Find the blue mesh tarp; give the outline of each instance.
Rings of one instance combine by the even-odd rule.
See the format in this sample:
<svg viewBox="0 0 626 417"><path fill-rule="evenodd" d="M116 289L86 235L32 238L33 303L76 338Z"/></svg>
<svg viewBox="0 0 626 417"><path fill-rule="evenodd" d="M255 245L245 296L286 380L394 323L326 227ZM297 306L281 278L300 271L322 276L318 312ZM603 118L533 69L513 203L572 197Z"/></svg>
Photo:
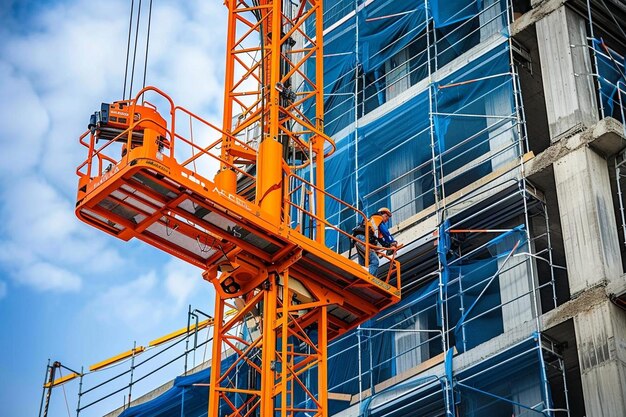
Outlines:
<svg viewBox="0 0 626 417"><path fill-rule="evenodd" d="M325 130L339 142L339 151L328 162L332 169L327 168L326 184L332 184L331 193L370 215L380 206L390 206L396 214L392 220L399 222L435 203L435 192L442 196L441 181L447 196L498 168L488 157L495 155L499 165L518 157L518 151L512 149L517 139L513 123L513 85L506 42L437 83L432 99L426 90L372 121L361 123L356 136L343 130L353 124L355 117L364 115L387 101L391 92L402 89L389 84L385 72L394 66L400 51L407 51L403 59L408 59L404 73L411 86L427 76L429 64L435 69L445 64L442 56L428 64L426 28L428 16L432 15L433 30L442 31L431 39L432 53L445 51L449 45L455 44L448 60L458 56L486 38L506 27L506 4L504 0L484 1L465 1L450 7L449 2L430 1L426 10L423 2L405 2L387 0L368 3L327 2L326 27L332 27L325 35ZM327 200L327 215L345 231L350 231L358 222L354 217L340 213L345 208ZM347 239L331 231L326 243L340 252L347 250ZM437 166L433 166L429 108L434 108L434 156ZM453 87L448 84L475 80L481 80Z"/></svg>
<svg viewBox="0 0 626 417"><path fill-rule="evenodd" d="M452 2L440 0L428 2L429 11L426 10L424 2L415 2L388 0L366 3L358 2L359 7L355 13L355 2L343 0L337 2L327 2L324 22L325 28L333 29L325 34L324 50L326 109L325 123L327 132L331 135L337 133L355 119L355 111L367 112L385 102L387 85L385 72L399 63L391 63L392 57L406 49L409 53L408 69L411 85L424 78L428 73L426 65L427 52L426 29L431 14L435 36L430 35L432 45L436 47L430 52L438 58L431 63L434 70L441 67L495 33L505 31L507 23L507 5L505 0ZM354 85L358 76L362 78L360 87ZM484 17L478 19L481 10ZM309 71L309 77L313 77L313 71ZM356 103L356 94L360 95Z"/></svg>
<svg viewBox="0 0 626 417"><path fill-rule="evenodd" d="M389 113L370 123L361 127L358 132L359 194L363 200L363 209L372 215L379 206L390 206L395 210L390 200L392 192L406 192L417 193L416 197L421 196L424 200L420 207L427 207L434 202L434 195L431 191L433 186L433 178L430 174L432 167L430 163L432 157L428 111L428 93L426 92L412 98Z"/></svg>
<svg viewBox="0 0 626 417"><path fill-rule="evenodd" d="M494 238L479 251L467 259L452 256L447 260L448 264L447 308L449 321L448 326L454 329L454 344L459 352L464 352L504 332L501 308L500 283L499 275L518 262L512 255L526 251L527 236L523 226L519 226Z"/></svg>
<svg viewBox="0 0 626 417"><path fill-rule="evenodd" d="M354 203L356 199L355 192L356 172L354 143L354 134L351 134L337 144L338 148L337 152L325 160L325 189L329 194L338 198L342 201ZM352 230L361 219L357 219L356 213L329 196L324 200L328 223L350 234ZM349 249L349 239L337 231L329 228L326 232L326 246L340 253Z"/></svg>
<svg viewBox="0 0 626 417"><path fill-rule="evenodd" d="M545 415L546 403L550 404L550 397L546 401L543 381L544 375L537 338L533 336L507 349L453 375L453 389L448 392L455 401L456 415L467 417L526 415ZM377 393L362 403L361 415L371 417L379 416L392 417L427 416L440 416L445 414L444 374L415 377ZM446 374L451 373L451 369L446 369Z"/></svg>
<svg viewBox="0 0 626 417"><path fill-rule="evenodd" d="M360 62L365 72L375 70L380 67L393 56L405 47L426 29L426 15L423 4L416 4L416 2L401 2L393 0L388 0L380 2L375 2L361 10L359 18L359 50Z"/></svg>
<svg viewBox="0 0 626 417"><path fill-rule="evenodd" d="M361 381L363 389L369 388L372 383L376 384L389 378L395 374L396 369L394 336L393 329L401 329L409 327L415 323L417 314L425 315L425 320L432 328L436 327L436 312L435 305L438 288L438 281L433 281L412 294L405 296L401 302L390 309L381 313L378 317L370 320L361 326L364 330L358 335L359 330L353 330L330 344L328 349L329 355L329 391L338 393L357 394L359 390L359 339L361 343L361 369L363 373ZM440 339L425 337L423 343L431 347L435 353L440 353ZM329 407L332 414L345 408L350 404L343 401L329 401ZM388 332L370 331L366 329L382 329L392 330ZM420 347L414 345L413 350ZM410 354L410 351L401 353Z"/></svg>
<svg viewBox="0 0 626 417"><path fill-rule="evenodd" d="M356 75L355 71L357 58L355 53L356 31L356 19L354 15L339 27L330 32L324 39L324 59L325 129L326 133L331 136L335 134L355 120L355 104L354 100ZM311 70L309 76L314 78L314 74Z"/></svg>
<svg viewBox="0 0 626 417"><path fill-rule="evenodd" d="M378 393L364 401L361 408L361 415L364 417L370 417L383 416L387 417L398 416L440 416L444 412L445 408L442 392L442 386L439 379L435 376L430 376L412 379L396 385Z"/></svg>
<svg viewBox="0 0 626 417"><path fill-rule="evenodd" d="M174 381L173 387L157 397L145 403L128 408L120 414L120 417L178 417L182 415L187 417L206 416L208 404L208 386L206 386L210 381L211 369L208 368L187 376L179 376ZM222 361L222 367L229 367L234 361L234 357L229 357Z"/></svg>
<svg viewBox="0 0 626 417"><path fill-rule="evenodd" d="M545 416L546 403L550 403L550 392L546 400L544 388L544 372L540 348L535 335L471 367L459 372L455 375L456 387L460 403L457 407L462 415L468 417L476 417L488 415L500 415L507 416L512 415Z"/></svg>
<svg viewBox="0 0 626 417"><path fill-rule="evenodd" d="M441 327L439 293L439 279L434 280L410 294L404 294L401 302L361 325L361 329L354 330L331 344L329 348L329 382L330 392L356 395L359 391L359 383L362 389L367 389L443 352L438 331ZM503 259L517 246L517 251L524 251L527 236L521 226L490 240L473 256L466 259L454 257L447 229L449 225L445 223L441 229L438 250L443 266L442 277L446 276L444 296L448 327L455 330L451 335L451 344L459 352L464 352L502 333L503 327L498 271ZM349 405L345 401L330 401L332 412L337 412ZM359 354L362 374L359 382ZM467 313L462 317L462 305Z"/></svg>
<svg viewBox="0 0 626 417"><path fill-rule="evenodd" d="M513 121L513 81L510 74L508 45L504 43L479 59L471 63L447 77L435 86L435 98L436 112L434 116L435 156L446 193L450 194L492 172L494 165L492 159L483 156L491 152L498 157L499 164L516 159L520 155L516 145L518 139ZM393 221L400 221L434 203L434 183L429 112L429 95L427 91L414 97L373 121L360 127L358 131L358 185L362 208L369 213L374 213L379 206L391 206L392 210L407 208L405 213L395 217ZM403 207L394 201L411 198Z"/></svg>
<svg viewBox="0 0 626 417"><path fill-rule="evenodd" d="M453 2L431 2L431 7L433 14L436 43L437 68L441 68L468 50L498 33L508 37L507 27L508 17L507 18L508 7L505 0L473 1L462 0Z"/></svg>
<svg viewBox="0 0 626 417"><path fill-rule="evenodd" d="M361 4L363 0L324 0L323 4L324 12L324 27L327 28L335 24L339 21L344 17L355 10L355 6Z"/></svg>
<svg viewBox="0 0 626 417"><path fill-rule="evenodd" d="M357 14L353 13L345 17L341 24L326 35L324 40L325 112L325 129L328 134L333 135L354 121L357 107L355 101L356 93L357 61L359 66L358 73L378 71L392 56L412 43L425 29L426 23L424 7L411 2L386 1L377 2L361 8ZM309 70L311 78L313 73Z"/></svg>
<svg viewBox="0 0 626 417"><path fill-rule="evenodd" d="M438 161L441 167L446 195L453 193L493 171L493 159L482 157L490 152L495 153L500 152L499 163L516 159L520 155L517 146L518 138L514 123L514 108L513 79L510 73L510 56L507 42L502 44L436 84L436 112L434 122L436 149L440 157ZM462 168L462 174L455 174Z"/></svg>
<svg viewBox="0 0 626 417"><path fill-rule="evenodd" d="M593 46L596 51L598 78L600 89L600 94L605 116L609 116L621 120L622 116L617 92L618 88L618 82L622 92L622 101L626 100L626 79L624 76L626 73L626 59L613 51L604 44L603 40L593 39Z"/></svg>
<svg viewBox="0 0 626 417"><path fill-rule="evenodd" d="M477 14L479 11L479 0L457 0L455 1L433 1L429 2L435 26L441 28L452 25L466 20Z"/></svg>

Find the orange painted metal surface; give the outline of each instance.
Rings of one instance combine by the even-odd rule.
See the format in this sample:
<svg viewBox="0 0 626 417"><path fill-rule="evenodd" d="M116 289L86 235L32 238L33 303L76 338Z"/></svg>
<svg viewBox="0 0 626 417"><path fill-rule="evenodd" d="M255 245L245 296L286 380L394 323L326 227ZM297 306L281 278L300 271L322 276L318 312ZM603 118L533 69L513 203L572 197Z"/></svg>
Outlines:
<svg viewBox="0 0 626 417"><path fill-rule="evenodd" d="M394 258L381 253L389 264L387 276L380 278L369 275L366 268L325 246L325 229L331 229L347 239L355 239L326 220L324 209L326 202L332 200L360 221L365 214L324 191L324 158L334 151L334 143L323 132L323 61L322 38L322 1L287 2L226 0L229 9L223 129L174 104L168 96L156 88L148 86L133 99L120 105L135 117L128 125L109 125L94 126L79 139L89 155L78 168L79 184L76 213L82 221L126 241L134 237L201 268L205 279L215 285L216 295L209 416L247 416L259 411L262 416L293 415L300 411L319 416L327 416L327 342L351 329L400 299L400 265ZM234 373L244 365L252 376L245 386L233 384ZM160 113L145 100L150 98L165 104ZM235 354L235 364L222 367L223 358ZM317 393L312 392L305 379L316 378ZM245 338L234 331L237 325L247 329ZM306 408L299 407L295 398L306 397ZM313 66L316 82L307 77ZM237 315L224 314L236 305ZM364 242L367 251L376 249ZM194 137L194 132L202 132L201 138ZM110 127L118 129L112 136Z"/></svg>

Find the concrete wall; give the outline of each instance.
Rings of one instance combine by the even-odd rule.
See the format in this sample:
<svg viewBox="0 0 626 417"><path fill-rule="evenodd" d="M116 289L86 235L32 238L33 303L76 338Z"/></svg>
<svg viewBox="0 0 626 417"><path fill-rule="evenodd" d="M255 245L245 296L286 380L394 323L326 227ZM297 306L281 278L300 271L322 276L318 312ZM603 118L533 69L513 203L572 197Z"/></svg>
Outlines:
<svg viewBox="0 0 626 417"><path fill-rule="evenodd" d="M562 6L555 11L547 15L536 23L539 52L542 65L543 81L550 135L553 141L573 130L581 130L592 125L598 120L595 90L593 82L591 60L586 39L585 21L565 6Z"/></svg>
<svg viewBox="0 0 626 417"><path fill-rule="evenodd" d="M605 281L620 279L621 263L616 221L612 203L612 197L607 162L588 147L580 147L554 162L554 171L569 278L570 292L575 294Z"/></svg>
<svg viewBox="0 0 626 417"><path fill-rule="evenodd" d="M611 303L606 295L605 286L623 281L620 250L607 161L588 146L581 143L578 132L596 125L598 116L595 87L593 83L590 52L586 45L586 21L562 5L539 20L536 25L542 72L550 139L555 146L565 141L568 150L553 160L554 174L570 289L573 299L584 298L585 294L600 290L602 301L576 313L573 317L585 408L587 417L614 416L626 416L626 313Z"/></svg>
<svg viewBox="0 0 626 417"><path fill-rule="evenodd" d="M602 305L575 316L574 321L577 337L577 343L586 410L588 417L626 416L626 314L607 300Z"/></svg>

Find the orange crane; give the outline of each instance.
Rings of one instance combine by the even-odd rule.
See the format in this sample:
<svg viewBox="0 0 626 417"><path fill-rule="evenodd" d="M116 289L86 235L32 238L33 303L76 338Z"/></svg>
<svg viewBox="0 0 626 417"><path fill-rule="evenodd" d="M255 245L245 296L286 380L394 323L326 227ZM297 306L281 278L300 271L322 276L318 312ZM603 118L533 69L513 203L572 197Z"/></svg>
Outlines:
<svg viewBox="0 0 626 417"><path fill-rule="evenodd" d="M353 328L400 299L400 264L390 255L386 277L371 276L364 267L325 246L325 229L330 229L349 239L355 239L325 218L325 204L332 201L359 221L365 219L364 213L324 191L324 159L336 149L332 140L324 134L323 77L323 16L321 0L280 1L264 0L226 0L228 24L223 128L219 128L174 103L166 94L154 87L143 88L134 99L106 104L93 116L88 130L79 140L87 149L87 157L77 170L79 180L76 213L81 220L125 241L134 237L201 268L204 276L216 289L214 333L208 416L291 416L300 413L327 417L327 341ZM216 138L201 145L181 127L194 122ZM219 172L211 179L201 168L200 160L212 160ZM161 113L146 97L151 96L165 102L170 107ZM249 323L245 337L235 332L236 324ZM249 378L236 378L236 374L245 367ZM369 244L367 235L364 244L367 251L377 249ZM238 313L228 317L224 313L234 307ZM258 147L247 139L257 137Z"/></svg>

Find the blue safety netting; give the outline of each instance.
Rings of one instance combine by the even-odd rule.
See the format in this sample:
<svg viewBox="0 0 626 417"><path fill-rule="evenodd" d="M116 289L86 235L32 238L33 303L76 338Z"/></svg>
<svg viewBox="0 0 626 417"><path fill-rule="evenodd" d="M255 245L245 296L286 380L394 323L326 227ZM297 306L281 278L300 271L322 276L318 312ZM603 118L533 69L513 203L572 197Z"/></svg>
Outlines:
<svg viewBox="0 0 626 417"><path fill-rule="evenodd" d="M351 134L337 143L338 151L324 162L326 171L325 188L327 192L344 202L352 202L356 200L355 192L356 172L354 142L353 134ZM325 204L327 221L332 225L350 234L353 227L360 221L355 211L331 198L326 198ZM336 230L328 228L326 232L326 246L337 252L342 253L349 249L349 239Z"/></svg>
<svg viewBox="0 0 626 417"><path fill-rule="evenodd" d="M329 347L329 392L356 395L360 387L364 390L389 379L443 352L439 330L442 325L441 317L443 304L448 328L454 330L449 334L451 345L459 352L464 352L502 333L503 329L501 305L499 272L505 271L514 263L509 256L515 247L517 253L526 250L526 234L522 225L490 240L471 256L463 257L456 256L448 231L449 225L446 221L440 229L437 249L442 267L441 276L442 290L438 279L434 279L428 284L409 294L404 294L401 302L361 325L360 329L354 330L333 343ZM335 413L347 407L348 403L341 401L330 401L330 410ZM452 364L450 356L447 361L451 369ZM362 373L359 379L359 365Z"/></svg>
<svg viewBox="0 0 626 417"><path fill-rule="evenodd" d="M207 384L210 382L211 370L212 369L208 368L187 376L180 376L175 379L173 386L162 394L155 398L142 404L131 407L123 411L119 417L164 417L183 416L192 417L206 415L208 404L208 388ZM235 359L234 357L228 357L222 361L222 368L227 367L233 364ZM233 401L239 401L242 399L237 399L233 398Z"/></svg>
<svg viewBox="0 0 626 417"><path fill-rule="evenodd" d="M597 63L598 79L600 90L600 95L605 117L614 117L622 122L622 106L624 106L626 101L626 59L610 49L603 40L593 39L593 46L596 53ZM621 90L622 102L619 101L618 86Z"/></svg>
<svg viewBox="0 0 626 417"><path fill-rule="evenodd" d="M436 43L436 57L437 69L442 67L473 47L497 34L508 36L507 15L509 10L504 0L476 1L463 0L452 2L432 2L431 7L433 14Z"/></svg>
<svg viewBox="0 0 626 417"><path fill-rule="evenodd" d="M361 330L357 329L350 332L330 344L328 365L329 373L329 392L358 395L360 385L364 390L397 374L399 364L406 366L415 365L431 356L441 353L441 340L435 329L432 333L404 333L400 330L415 329L421 325L423 330L432 330L437 328L436 309L435 305L438 291L438 284L435 280L412 294L403 297L402 301L391 309L368 321L361 326ZM332 400L329 403L330 415L348 407L350 402ZM396 340L396 335L407 336L405 340ZM361 378L359 378L359 361L361 368ZM371 330L371 329L386 329L389 331Z"/></svg>
<svg viewBox="0 0 626 417"><path fill-rule="evenodd" d="M341 24L337 25L339 19L336 14L324 24L332 23L336 25L325 35L324 44L325 88L325 129L328 134L334 135L354 121L356 111L360 115L378 106L386 101L385 64L389 68L391 58L403 50L410 48L416 57L410 61L413 81L424 78L428 72L424 67L426 63L426 43L424 35L427 23L424 3L386 0L369 3L355 11L354 7L348 9L346 5L332 6L331 13L335 8L345 11ZM357 78L361 79L357 86Z"/></svg>
<svg viewBox="0 0 626 417"><path fill-rule="evenodd" d="M382 206L392 207L395 222L400 222L434 204L436 197L453 193L519 156L517 131L515 127L513 78L510 69L510 55L505 36L500 38L500 45L432 85L430 94L427 88L372 119L362 119L355 134L353 121L371 112L473 47L499 33L506 35L508 8L505 0L465 0L452 4L444 1L410 2L387 0L371 2L341 0L337 2L326 1L324 50L325 94L325 131L338 142L338 152L327 160L325 184L330 193L370 215ZM348 233L360 220L344 206L327 197L326 214L331 224ZM328 246L342 253L349 248L348 238L329 230L326 241Z"/></svg>
<svg viewBox="0 0 626 417"><path fill-rule="evenodd" d="M354 11L356 6L362 4L363 0L323 0L324 16L324 28L328 28L335 24L347 15Z"/></svg>
<svg viewBox="0 0 626 417"><path fill-rule="evenodd" d="M384 0L366 3L342 0L338 2L326 2L324 25L328 30L324 38L325 94L325 126L327 134L334 135L352 123L356 115L363 115L378 107L406 88L427 77L429 70L435 71L496 33L506 34L508 8L505 0L482 1L464 0L459 2L435 1L424 2ZM309 76L314 77L311 69Z"/></svg>
<svg viewBox="0 0 626 417"><path fill-rule="evenodd" d="M511 347L471 367L455 374L455 388L457 400L457 408L462 416L475 417L490 415L515 416L519 415L532 416L550 416L554 413L546 411L551 403L551 395L547 384L541 349L536 334Z"/></svg>
<svg viewBox="0 0 626 417"><path fill-rule="evenodd" d="M501 274L506 274L510 270L521 267L526 271L525 260L520 263L519 258L514 255L527 251L527 237L523 224L513 229L494 238L470 256L464 257L459 257L449 252L443 272L448 274L446 287L447 291L446 304L449 322L448 327L453 330L454 344L458 352L464 352L504 332L502 315L501 284Z"/></svg>
<svg viewBox="0 0 626 417"><path fill-rule="evenodd" d="M426 29L426 16L424 4L413 2L400 2L392 0L375 2L359 11L359 61L365 72L375 71L381 67L393 56L406 47L420 34Z"/></svg>
<svg viewBox="0 0 626 417"><path fill-rule="evenodd" d="M415 377L376 393L363 401L360 412L362 416L375 417L440 416L446 413L445 395L449 394L451 415L461 415L465 417L527 415L554 415L546 410L551 401L549 391L545 391L545 373L537 337L534 335L497 354L487 358L475 365L464 369L452 375L451 366L447 366L451 361L447 359L446 368L443 373L432 373L431 375ZM444 377L452 381L446 394Z"/></svg>
<svg viewBox="0 0 626 417"><path fill-rule="evenodd" d="M480 11L479 6L479 1L475 0L458 0L453 2L447 1L435 1L429 2L431 8L432 16L436 26L441 28L453 25L457 23L462 22L476 15Z"/></svg>
<svg viewBox="0 0 626 417"><path fill-rule="evenodd" d="M433 85L431 94L428 90L414 96L373 120L359 125L358 130L339 140L337 153L327 159L326 182L330 193L371 215L381 206L390 207L394 213L393 222L400 222L434 204L436 195L449 195L476 181L519 157L519 141L514 103L513 77L510 71L510 54L507 42L503 43ZM327 198L326 215L332 219L331 223L347 232L357 224L356 217L339 214L343 207ZM326 245L345 251L349 240L334 233L330 233ZM433 107L431 128L431 107Z"/></svg>
<svg viewBox="0 0 626 417"><path fill-rule="evenodd" d="M445 409L442 380L434 375L425 377L415 378L405 382L401 383L375 394L362 403L361 408L361 415L364 417L370 417L383 416L387 417L396 416L412 416L417 415L426 417L431 416L441 416Z"/></svg>
<svg viewBox="0 0 626 417"><path fill-rule="evenodd" d="M510 58L508 44L504 43L435 85L436 93L436 112L433 118L435 133L435 147L440 157L437 161L440 165L446 196L486 175L503 164L519 157L518 138L514 123L515 117L514 106L513 79L510 73Z"/></svg>
<svg viewBox="0 0 626 417"><path fill-rule="evenodd" d="M358 182L359 194L362 200L360 205L367 213L374 214L379 206L391 207L395 211L401 209L415 213L434 203L430 126L428 114L429 104L429 92L424 92L394 109L394 111L372 122L362 126L358 131ZM413 198L406 202L407 207L399 207L390 200L402 194L407 194ZM395 217L394 220L400 219L401 215Z"/></svg>
<svg viewBox="0 0 626 417"><path fill-rule="evenodd" d="M353 121L355 117L355 85L356 75L355 71L357 58L355 52L356 17L352 16L339 27L333 30L324 37L324 90L325 100L324 104L325 110L325 131L329 136L333 136ZM314 79L315 75L312 69L308 75Z"/></svg>
<svg viewBox="0 0 626 417"><path fill-rule="evenodd" d="M431 93L426 89L377 117L362 120L355 135L353 121L378 108L400 92L424 79L427 75L486 39L506 29L507 6L505 1L407 2L387 0L372 2L326 2L325 26L329 29L324 37L325 109L325 131L337 141L338 151L326 161L326 187L331 194L371 215L381 206L392 207L395 222L400 222L434 204L436 197L453 193L519 156L514 118L513 80L510 69L510 54L504 36L500 45L434 84ZM352 211L327 197L326 214L331 225L349 233L359 221ZM342 253L349 249L349 238L328 228L326 245Z"/></svg>

